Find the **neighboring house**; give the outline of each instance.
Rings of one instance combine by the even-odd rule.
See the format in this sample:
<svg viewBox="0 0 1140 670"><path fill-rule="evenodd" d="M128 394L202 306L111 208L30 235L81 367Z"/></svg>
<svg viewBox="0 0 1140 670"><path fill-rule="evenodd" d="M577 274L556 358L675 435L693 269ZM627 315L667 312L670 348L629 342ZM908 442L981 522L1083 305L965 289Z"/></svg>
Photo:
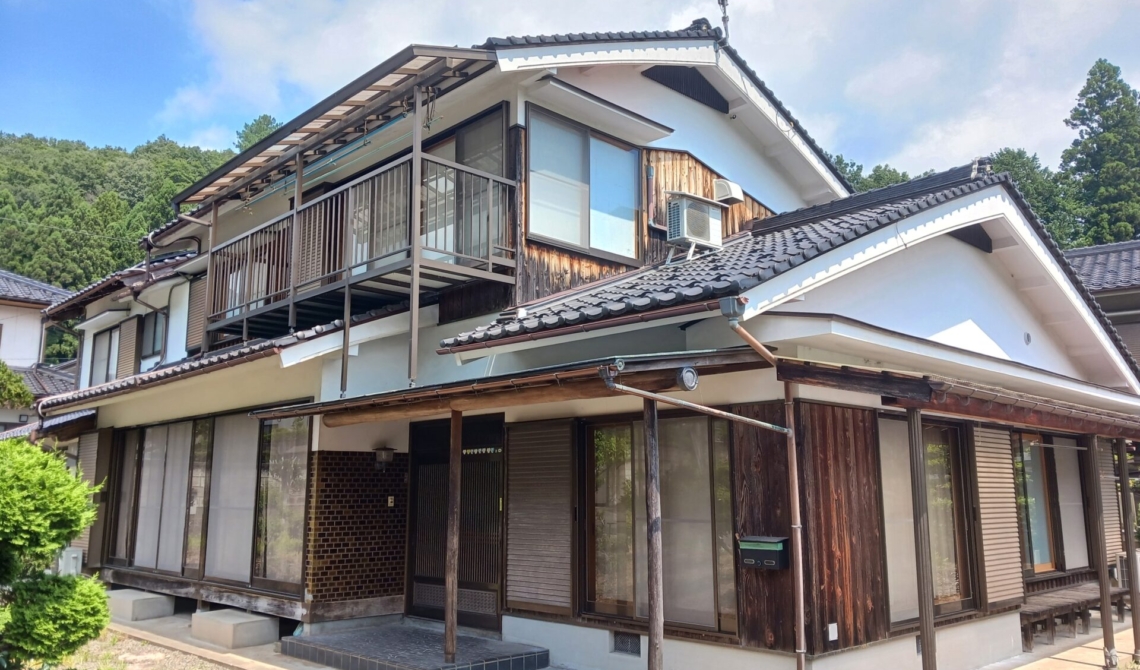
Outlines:
<svg viewBox="0 0 1140 670"><path fill-rule="evenodd" d="M74 382L66 371L41 363L44 343L44 330L41 311L49 305L70 295L69 291L0 269L0 359L21 376L36 400L74 388ZM0 431L20 427L35 418L33 408L0 409Z"/></svg>
<svg viewBox="0 0 1140 670"><path fill-rule="evenodd" d="M109 478L84 563L109 583L244 609L305 625L281 649L308 658L306 635L391 614L449 619L549 650L549 661L576 668L643 668L651 634L649 574L662 582L665 668L794 668L798 649L814 667L974 668L1014 655L1048 622L1031 606L1044 590L1086 609L1124 547L1112 449L1140 437L1140 367L1009 178L980 162L855 196L824 153L717 31L700 22L686 30L492 39L474 48L408 46L178 195L175 207L197 206L143 240L152 261L91 286L46 310L49 319L80 319L79 389L43 400L44 422L94 409L98 428L79 438L94 479ZM661 523L647 522L645 463L657 444ZM796 469L789 460L783 426L786 395L794 422ZM647 529L660 528L663 559L652 573ZM458 506L448 510L450 462L460 465ZM803 562L787 548L802 512ZM359 661L323 651L322 661L349 669ZM929 542L915 541L917 518L926 518Z"/></svg>
<svg viewBox="0 0 1140 670"><path fill-rule="evenodd" d="M1066 252L1066 256L1077 271L1086 287L1091 291L1108 315L1115 328L1132 352L1140 354L1140 239L1123 242L1073 249Z"/></svg>

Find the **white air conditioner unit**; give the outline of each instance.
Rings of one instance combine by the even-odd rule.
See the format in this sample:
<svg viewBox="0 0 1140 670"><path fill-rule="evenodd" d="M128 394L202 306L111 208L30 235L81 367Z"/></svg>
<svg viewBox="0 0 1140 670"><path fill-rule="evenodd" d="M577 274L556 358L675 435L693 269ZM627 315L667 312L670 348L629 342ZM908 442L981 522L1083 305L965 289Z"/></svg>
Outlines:
<svg viewBox="0 0 1140 670"><path fill-rule="evenodd" d="M69 547L62 550L58 563L58 574L63 575L72 575L77 576L82 574L83 551L81 548Z"/></svg>
<svg viewBox="0 0 1140 670"><path fill-rule="evenodd" d="M722 241L722 222L724 205L715 201L691 194L667 190L668 201L667 206L667 241L672 244L690 246L694 245L709 248L720 248Z"/></svg>
<svg viewBox="0 0 1140 670"><path fill-rule="evenodd" d="M740 203L744 201L744 195L740 186L734 182L724 179L714 179L714 200L725 205L731 205Z"/></svg>

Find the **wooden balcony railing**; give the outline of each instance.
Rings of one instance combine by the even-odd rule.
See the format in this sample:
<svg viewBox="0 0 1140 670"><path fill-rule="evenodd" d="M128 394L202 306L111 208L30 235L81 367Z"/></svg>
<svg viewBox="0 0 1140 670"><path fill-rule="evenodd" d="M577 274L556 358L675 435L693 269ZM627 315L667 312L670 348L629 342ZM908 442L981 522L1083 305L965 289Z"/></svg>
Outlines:
<svg viewBox="0 0 1140 670"><path fill-rule="evenodd" d="M213 291L208 312L210 323L232 320L284 301L303 299L308 293L342 282L385 281L383 276L401 272L406 276L412 260L413 240L409 234L412 202L412 160L410 155L371 172L304 205L295 212L283 215L212 249L209 271L214 274ZM424 156L422 166L419 264L448 268L446 274L468 279L486 275L510 276L514 269L513 208L515 182L439 158Z"/></svg>

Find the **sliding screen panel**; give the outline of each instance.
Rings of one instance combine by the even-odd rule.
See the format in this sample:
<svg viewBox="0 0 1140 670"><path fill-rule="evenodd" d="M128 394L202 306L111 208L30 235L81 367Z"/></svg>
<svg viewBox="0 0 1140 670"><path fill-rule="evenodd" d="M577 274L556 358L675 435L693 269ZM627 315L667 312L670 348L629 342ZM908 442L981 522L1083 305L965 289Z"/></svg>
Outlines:
<svg viewBox="0 0 1140 670"><path fill-rule="evenodd" d="M157 564L157 553L161 516L167 435L168 426L158 426L145 429L143 440L143 453L139 487L136 532L133 560L134 567L155 569Z"/></svg>
<svg viewBox="0 0 1140 670"><path fill-rule="evenodd" d="M191 438L193 422L183 422L168 426L168 433L166 449L165 476L162 499L162 509L157 562L157 569L172 572L180 572L182 565L182 554L185 529L188 473L191 447Z"/></svg>
<svg viewBox="0 0 1140 670"><path fill-rule="evenodd" d="M218 417L215 421L205 569L207 577L249 583L251 566L254 517L258 478L257 467L259 422L243 414Z"/></svg>

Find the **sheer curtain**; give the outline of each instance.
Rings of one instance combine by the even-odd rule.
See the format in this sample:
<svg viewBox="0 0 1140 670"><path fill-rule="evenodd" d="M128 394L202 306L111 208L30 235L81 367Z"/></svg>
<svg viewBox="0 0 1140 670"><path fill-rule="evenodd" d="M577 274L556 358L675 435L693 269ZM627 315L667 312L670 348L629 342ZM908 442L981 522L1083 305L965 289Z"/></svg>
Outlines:
<svg viewBox="0 0 1140 670"><path fill-rule="evenodd" d="M116 528L114 557L125 560L129 558L129 552L132 519L135 505L134 494L136 482L139 430L130 430L123 435L122 456L119 473L117 510L116 515Z"/></svg>
<svg viewBox="0 0 1140 670"><path fill-rule="evenodd" d="M162 498L162 508L157 561L157 569L174 572L180 572L182 567L182 554L186 515L186 500L192 429L193 422L183 422L171 425L167 429L165 475Z"/></svg>
<svg viewBox="0 0 1140 670"><path fill-rule="evenodd" d="M218 417L215 421L205 571L208 576L242 582L249 582L251 565L254 515L257 485L258 421L243 414Z"/></svg>
<svg viewBox="0 0 1140 670"><path fill-rule="evenodd" d="M145 568L156 568L159 533L161 518L167 435L167 426L158 426L145 429L143 444L143 454L139 488L135 543L133 559L133 566Z"/></svg>

